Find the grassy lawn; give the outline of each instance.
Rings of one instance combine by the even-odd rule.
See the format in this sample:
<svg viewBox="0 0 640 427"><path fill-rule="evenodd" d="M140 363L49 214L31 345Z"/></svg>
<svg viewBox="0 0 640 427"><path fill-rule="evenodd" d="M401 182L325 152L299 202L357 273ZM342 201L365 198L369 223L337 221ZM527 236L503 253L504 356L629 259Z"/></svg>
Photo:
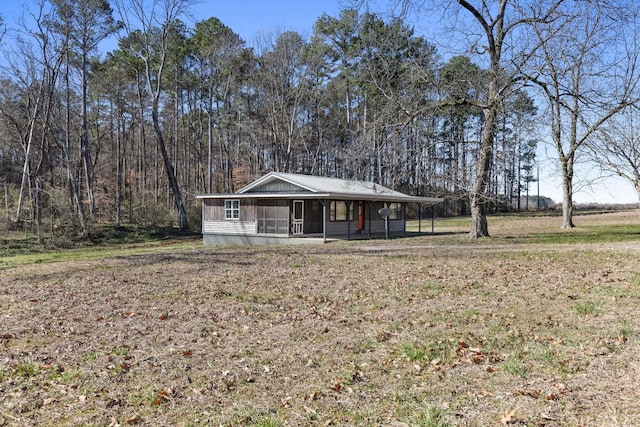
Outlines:
<svg viewBox="0 0 640 427"><path fill-rule="evenodd" d="M103 227L94 231L91 238L83 240L57 237L53 242L46 238L45 244L39 245L35 236L21 232L12 231L4 233L0 238L0 270L20 264L47 263L67 260L101 258L125 254L129 255L176 249L194 249L201 246L201 236L193 233L183 233L170 229L139 229L135 228L115 230L111 227Z"/></svg>
<svg viewBox="0 0 640 427"><path fill-rule="evenodd" d="M0 425L76 426L155 425L206 426L640 426L638 381L640 376L640 215L638 211L576 217L577 229L559 230L559 217L491 217L489 239L468 240L468 219L436 220L435 234L401 239L334 242L325 245L203 248L195 238L101 244L57 252L14 251L0 260Z"/></svg>

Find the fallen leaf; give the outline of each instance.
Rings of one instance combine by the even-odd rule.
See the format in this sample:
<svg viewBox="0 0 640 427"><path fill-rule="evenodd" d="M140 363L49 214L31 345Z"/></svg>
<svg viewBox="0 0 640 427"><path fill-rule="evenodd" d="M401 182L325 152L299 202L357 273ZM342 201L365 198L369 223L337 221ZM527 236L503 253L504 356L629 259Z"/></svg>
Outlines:
<svg viewBox="0 0 640 427"><path fill-rule="evenodd" d="M518 390L514 393L517 395L526 396L534 398L539 398L541 394L541 390L537 390L533 389L535 390Z"/></svg>
<svg viewBox="0 0 640 427"><path fill-rule="evenodd" d="M286 396L280 400L280 406L283 408L290 408L290 406L289 402L292 398L290 396Z"/></svg>
<svg viewBox="0 0 640 427"><path fill-rule="evenodd" d="M483 354L481 353L474 353L471 356L472 363L479 364L483 362L485 358Z"/></svg>
<svg viewBox="0 0 640 427"><path fill-rule="evenodd" d="M517 418L515 414L515 410L511 410L504 413L501 417L501 423L505 426L516 422Z"/></svg>
<svg viewBox="0 0 640 427"><path fill-rule="evenodd" d="M304 397L304 400L314 401L320 398L320 393L319 395L318 391L315 391L310 394L306 394Z"/></svg>
<svg viewBox="0 0 640 427"><path fill-rule="evenodd" d="M168 400L170 396L174 394L173 389L169 389L160 391L158 394L157 398L152 402L152 406L157 406L161 404L166 400Z"/></svg>
<svg viewBox="0 0 640 427"><path fill-rule="evenodd" d="M337 392L341 392L343 388L343 378L337 378L332 386L330 386L331 389Z"/></svg>
<svg viewBox="0 0 640 427"><path fill-rule="evenodd" d="M130 417L126 420L126 423L130 424L134 424L140 421L140 417L137 414Z"/></svg>
<svg viewBox="0 0 640 427"><path fill-rule="evenodd" d="M55 398L45 398L43 401L43 405L46 405L57 402L57 399Z"/></svg>

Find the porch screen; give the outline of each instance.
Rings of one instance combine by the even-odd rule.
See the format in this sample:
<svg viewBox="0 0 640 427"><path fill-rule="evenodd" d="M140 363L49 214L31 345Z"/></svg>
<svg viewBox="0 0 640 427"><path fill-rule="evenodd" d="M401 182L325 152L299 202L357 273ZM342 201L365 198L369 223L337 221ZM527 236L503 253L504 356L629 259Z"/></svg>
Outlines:
<svg viewBox="0 0 640 427"><path fill-rule="evenodd" d="M258 200L257 215L258 233L265 234L289 234L289 202L286 200Z"/></svg>

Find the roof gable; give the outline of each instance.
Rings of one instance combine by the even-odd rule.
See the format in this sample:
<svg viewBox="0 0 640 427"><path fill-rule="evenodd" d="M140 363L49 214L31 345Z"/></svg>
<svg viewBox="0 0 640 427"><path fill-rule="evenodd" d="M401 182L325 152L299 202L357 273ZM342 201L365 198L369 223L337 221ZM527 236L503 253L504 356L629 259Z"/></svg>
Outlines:
<svg viewBox="0 0 640 427"><path fill-rule="evenodd" d="M271 172L238 191L239 194L272 192L299 192L322 193L339 193L347 195L394 196L405 196L404 194L372 182L349 180L334 178L274 172Z"/></svg>
<svg viewBox="0 0 640 427"><path fill-rule="evenodd" d="M239 193L243 194L264 193L288 193L305 192L309 192L309 190L289 182L277 180L266 182L261 185L251 187L253 188L240 190Z"/></svg>
<svg viewBox="0 0 640 427"><path fill-rule="evenodd" d="M302 192L316 192L312 187L306 186L296 177L301 177L305 175L288 174L276 172L271 172L239 190L237 194L274 192Z"/></svg>

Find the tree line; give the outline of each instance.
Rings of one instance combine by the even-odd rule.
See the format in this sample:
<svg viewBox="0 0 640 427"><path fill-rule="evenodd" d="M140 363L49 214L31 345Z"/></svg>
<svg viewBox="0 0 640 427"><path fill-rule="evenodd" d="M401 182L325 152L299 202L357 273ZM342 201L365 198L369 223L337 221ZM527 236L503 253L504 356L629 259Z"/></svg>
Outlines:
<svg viewBox="0 0 640 427"><path fill-rule="evenodd" d="M4 62L0 77L0 182L3 186L7 226L28 228L42 236L53 229L87 235L94 223L176 225L182 230L199 222L200 208L194 196L201 193L233 192L270 170L373 181L410 194L444 197L447 201L440 209L449 214L473 214L472 238L487 235L486 214L491 211L525 209L537 175L536 147L548 134L555 145L565 183L564 226L571 226L571 201L574 161L583 145L585 154L607 145L607 124L635 103L637 77L632 27L627 12L602 2L517 2L509 0L448 3L438 10L452 21L466 23L456 33L466 45L461 54L442 56L436 43L418 34L403 19L350 9L318 18L308 39L293 31L264 34L251 46L214 16L191 25L184 21L194 1L92 0L32 0L27 17L3 37ZM416 13L427 13L422 2L399 2ZM98 49L111 39L118 45L105 53Z"/></svg>

